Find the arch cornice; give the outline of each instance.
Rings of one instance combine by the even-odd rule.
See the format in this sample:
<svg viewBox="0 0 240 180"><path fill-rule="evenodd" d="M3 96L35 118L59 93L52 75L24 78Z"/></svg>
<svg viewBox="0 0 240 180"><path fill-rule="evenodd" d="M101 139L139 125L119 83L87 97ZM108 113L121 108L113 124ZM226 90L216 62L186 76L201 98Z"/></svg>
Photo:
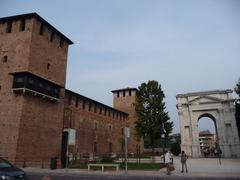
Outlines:
<svg viewBox="0 0 240 180"><path fill-rule="evenodd" d="M208 95L215 94L226 94L231 93L234 91L230 89L225 89L227 90L214 90L208 91L194 92L183 94L179 94L175 97L179 98L183 97L196 96Z"/></svg>

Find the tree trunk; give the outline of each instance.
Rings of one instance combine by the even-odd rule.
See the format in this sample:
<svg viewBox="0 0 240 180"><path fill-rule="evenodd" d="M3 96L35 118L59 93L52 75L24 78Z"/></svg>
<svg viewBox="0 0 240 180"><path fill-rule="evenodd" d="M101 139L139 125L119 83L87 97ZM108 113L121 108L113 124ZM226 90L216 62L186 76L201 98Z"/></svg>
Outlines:
<svg viewBox="0 0 240 180"><path fill-rule="evenodd" d="M152 163L156 162L155 161L154 156L154 141L155 140L151 139L151 143L152 151Z"/></svg>

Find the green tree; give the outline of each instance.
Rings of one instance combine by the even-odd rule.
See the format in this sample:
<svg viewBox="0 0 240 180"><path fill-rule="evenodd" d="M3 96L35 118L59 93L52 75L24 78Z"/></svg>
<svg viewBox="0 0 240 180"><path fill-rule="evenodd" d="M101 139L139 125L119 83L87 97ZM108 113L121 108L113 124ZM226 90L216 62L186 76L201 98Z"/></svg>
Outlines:
<svg viewBox="0 0 240 180"><path fill-rule="evenodd" d="M165 137L169 137L167 136L172 132L173 126L173 122L169 121L170 119L167 112L164 110L166 109L164 101L165 96L161 88L161 86L157 81L151 80L153 81L148 81L148 83L143 83L138 87L139 91L137 92L136 99L136 105L135 105L137 116L137 122L136 120L135 125L136 133L137 137L144 138L148 143L148 147L152 148L152 152L154 152L154 148L157 146L159 138L161 138L161 134L165 134Z"/></svg>
<svg viewBox="0 0 240 180"><path fill-rule="evenodd" d="M181 136L180 135L178 136L173 137L173 140L172 138L170 146L170 150L174 155L178 156L180 154L181 150Z"/></svg>
<svg viewBox="0 0 240 180"><path fill-rule="evenodd" d="M178 156L180 154L181 150L180 143L178 142L173 142L175 143L171 143L170 147L170 151L176 156Z"/></svg>
<svg viewBox="0 0 240 180"><path fill-rule="evenodd" d="M240 99L240 77L237 82L235 87L234 88L235 91L238 95Z"/></svg>
<svg viewBox="0 0 240 180"><path fill-rule="evenodd" d="M235 114L236 122L238 131L239 139L240 137L240 79L239 77L237 84L236 82L236 86L234 88L235 92L237 93L239 97L235 102L236 111Z"/></svg>

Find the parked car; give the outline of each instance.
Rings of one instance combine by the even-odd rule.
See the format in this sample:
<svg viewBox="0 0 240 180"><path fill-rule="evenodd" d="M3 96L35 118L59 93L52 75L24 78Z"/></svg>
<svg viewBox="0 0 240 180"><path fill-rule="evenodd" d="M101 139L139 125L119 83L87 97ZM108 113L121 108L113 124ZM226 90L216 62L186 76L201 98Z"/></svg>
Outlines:
<svg viewBox="0 0 240 180"><path fill-rule="evenodd" d="M27 180L26 173L22 170L12 164L6 160L2 159L1 157L0 160L0 180Z"/></svg>

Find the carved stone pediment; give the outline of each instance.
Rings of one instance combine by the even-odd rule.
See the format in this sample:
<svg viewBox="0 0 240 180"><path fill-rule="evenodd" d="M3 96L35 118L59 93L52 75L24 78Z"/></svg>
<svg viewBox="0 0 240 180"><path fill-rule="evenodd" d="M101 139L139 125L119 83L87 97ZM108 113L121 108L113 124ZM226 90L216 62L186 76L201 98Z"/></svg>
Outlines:
<svg viewBox="0 0 240 180"><path fill-rule="evenodd" d="M210 96L205 95L203 96L199 96L195 98L190 101L189 100L189 104L203 104L216 103L220 103L225 100L218 98Z"/></svg>

